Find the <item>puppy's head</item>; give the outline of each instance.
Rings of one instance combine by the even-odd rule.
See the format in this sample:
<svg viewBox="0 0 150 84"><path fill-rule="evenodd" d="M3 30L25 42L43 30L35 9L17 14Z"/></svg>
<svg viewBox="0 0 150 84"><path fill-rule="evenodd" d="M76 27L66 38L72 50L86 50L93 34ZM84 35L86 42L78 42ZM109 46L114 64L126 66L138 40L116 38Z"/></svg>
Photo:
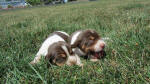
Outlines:
<svg viewBox="0 0 150 84"><path fill-rule="evenodd" d="M65 42L60 41L60 42L55 43L49 47L48 52L47 56L46 54L46 59L48 59L48 61L52 64L59 66L63 66L65 64L69 65L73 65L76 64L76 58L74 58L71 60L70 61L70 56L73 57L75 57L75 55L72 51L71 46L70 46Z"/></svg>
<svg viewBox="0 0 150 84"><path fill-rule="evenodd" d="M76 45L72 45L75 46L76 48L76 46L80 48L81 50L87 54L93 55L95 57L102 58L99 56L102 56L102 52L103 52L105 47L105 43L101 38L97 32L93 30L91 30L87 29L89 30L84 30L79 36L75 44Z"/></svg>
<svg viewBox="0 0 150 84"><path fill-rule="evenodd" d="M57 66L61 66L65 64L67 60L68 57L67 56L65 53L59 53L55 54L55 55L54 59L51 59L51 63L57 65Z"/></svg>
<svg viewBox="0 0 150 84"><path fill-rule="evenodd" d="M97 32L93 30L87 30L83 31L82 35L78 38L80 38L80 42L79 46L83 51L87 53L88 52L99 52L103 50L104 50L105 46L105 42L102 40Z"/></svg>

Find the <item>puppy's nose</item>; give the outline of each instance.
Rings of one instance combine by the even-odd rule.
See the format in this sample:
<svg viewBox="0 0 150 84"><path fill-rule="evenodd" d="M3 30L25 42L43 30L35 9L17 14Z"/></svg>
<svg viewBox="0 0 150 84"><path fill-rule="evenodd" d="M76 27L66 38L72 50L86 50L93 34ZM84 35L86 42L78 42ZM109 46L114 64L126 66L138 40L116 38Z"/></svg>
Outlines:
<svg viewBox="0 0 150 84"><path fill-rule="evenodd" d="M105 44L103 43L101 43L100 46L103 50L105 48Z"/></svg>

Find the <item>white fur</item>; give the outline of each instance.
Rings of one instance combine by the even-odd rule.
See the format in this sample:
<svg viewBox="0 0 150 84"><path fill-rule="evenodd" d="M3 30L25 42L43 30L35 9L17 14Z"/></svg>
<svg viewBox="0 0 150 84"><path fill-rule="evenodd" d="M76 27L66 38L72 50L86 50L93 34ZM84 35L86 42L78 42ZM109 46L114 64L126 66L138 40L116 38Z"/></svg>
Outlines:
<svg viewBox="0 0 150 84"><path fill-rule="evenodd" d="M71 62L77 63L75 62L77 61L75 56L69 56L67 61L66 62L67 65L71 66L73 64Z"/></svg>
<svg viewBox="0 0 150 84"><path fill-rule="evenodd" d="M64 50L67 55L68 58L70 55L66 46L64 45L62 46L61 46L63 50Z"/></svg>
<svg viewBox="0 0 150 84"><path fill-rule="evenodd" d="M49 46L56 42L60 41L64 41L64 42L66 41L59 36L60 35L55 34L49 37L44 41L37 54L36 55L36 56L32 62L30 63L33 64L34 64L40 61L42 55L43 56L47 56L45 55L49 52L48 51Z"/></svg>
<svg viewBox="0 0 150 84"><path fill-rule="evenodd" d="M80 59L78 55L75 54L75 56L69 56L67 61L66 64L70 66L71 66L73 62L77 65L79 66L83 66L83 64L82 64Z"/></svg>
<svg viewBox="0 0 150 84"><path fill-rule="evenodd" d="M81 62L80 57L79 59L78 55L74 54L76 55L71 56L69 53L67 48L65 47L67 46L61 46L63 50L64 50L68 57L66 64L69 65L73 65L70 63L74 62L76 65L83 66L83 64Z"/></svg>
<svg viewBox="0 0 150 84"><path fill-rule="evenodd" d="M98 40L94 47L95 52L99 52L100 51L104 49L99 46L104 44L104 47L106 45L104 41L100 39L101 40Z"/></svg>
<svg viewBox="0 0 150 84"><path fill-rule="evenodd" d="M81 62L80 57L76 54L75 53L76 61L76 65L80 66L84 66L83 65Z"/></svg>
<svg viewBox="0 0 150 84"><path fill-rule="evenodd" d="M61 31L56 31L62 33L68 36L70 35L65 32Z"/></svg>
<svg viewBox="0 0 150 84"><path fill-rule="evenodd" d="M71 45L74 44L78 37L81 32L82 31L77 31L79 32L76 32L73 36L71 40Z"/></svg>

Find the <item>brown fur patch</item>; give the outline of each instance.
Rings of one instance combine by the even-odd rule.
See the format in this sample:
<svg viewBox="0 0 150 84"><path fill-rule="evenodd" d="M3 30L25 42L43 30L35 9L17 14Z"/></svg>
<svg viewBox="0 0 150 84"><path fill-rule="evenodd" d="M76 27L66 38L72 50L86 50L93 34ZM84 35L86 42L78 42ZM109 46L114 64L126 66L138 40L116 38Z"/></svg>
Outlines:
<svg viewBox="0 0 150 84"><path fill-rule="evenodd" d="M69 44L71 44L71 40L74 35L78 32L81 32L77 38L78 39L74 42L75 43L70 46L73 48L78 48L83 52L86 54L82 56L84 56L84 58L88 58L88 54L93 54L91 53L95 52L94 47L97 42L101 37L100 36L97 32L93 30L88 29L86 30L80 30L73 33L71 35L69 39Z"/></svg>
<svg viewBox="0 0 150 84"><path fill-rule="evenodd" d="M60 36L67 42L69 38L70 37L60 32L56 32L58 31L54 32L53 34L56 34Z"/></svg>
<svg viewBox="0 0 150 84"><path fill-rule="evenodd" d="M58 42L57 42L50 46L49 47L47 56L46 54L46 59L52 64L59 65L57 66L64 65L65 64L68 58L65 52L61 47L63 45L65 45L69 51L70 49L71 49L67 43L62 41ZM71 52L69 52L69 53L70 53Z"/></svg>
<svg viewBox="0 0 150 84"><path fill-rule="evenodd" d="M88 50L95 50L93 49L94 47L94 46L98 40L99 38L100 40L100 37L96 31L92 30L87 29L89 30L85 30L81 31L80 29L81 32L78 37L78 38L73 45L70 46L73 48L79 47L83 52L88 52ZM76 32L72 34L69 40L71 40L71 39ZM70 43L72 42L70 41L69 41ZM79 32L78 30L77 32Z"/></svg>

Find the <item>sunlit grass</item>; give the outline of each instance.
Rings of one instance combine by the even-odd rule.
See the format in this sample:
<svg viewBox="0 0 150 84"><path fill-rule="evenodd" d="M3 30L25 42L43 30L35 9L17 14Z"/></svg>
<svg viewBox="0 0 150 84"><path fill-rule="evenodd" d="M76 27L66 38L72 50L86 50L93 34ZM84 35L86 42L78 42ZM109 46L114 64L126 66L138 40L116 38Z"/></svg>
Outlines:
<svg viewBox="0 0 150 84"><path fill-rule="evenodd" d="M56 83L63 83L67 84L78 83L84 84L105 83L137 83L141 84L150 82L150 11L150 1L146 0L129 0L125 1L121 0L101 0L94 2L85 2L74 4L71 3L69 4L54 6L38 7L22 9L13 10L5 11L0 11L0 74L0 81L3 83L15 84L18 83L49 83L47 84ZM28 65L29 63L34 57L44 39L52 32L58 30L64 31L70 34L75 31L81 29L94 29L103 37L108 37L112 40L108 40L106 50L107 56L95 63L82 59L84 65L83 69L77 66L65 66L61 67L53 66L49 68L44 60L39 64L35 66Z"/></svg>

